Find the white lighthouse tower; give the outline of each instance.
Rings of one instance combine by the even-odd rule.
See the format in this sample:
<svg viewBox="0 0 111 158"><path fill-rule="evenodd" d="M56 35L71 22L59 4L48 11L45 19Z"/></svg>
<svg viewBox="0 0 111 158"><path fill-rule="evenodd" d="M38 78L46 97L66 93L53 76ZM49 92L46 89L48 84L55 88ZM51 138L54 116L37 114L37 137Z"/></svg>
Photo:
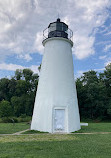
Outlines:
<svg viewBox="0 0 111 158"><path fill-rule="evenodd" d="M72 49L73 43L71 39L72 35L72 32L64 22L61 22L59 18L58 18L56 22L50 23L47 29L48 29L48 34L44 40L43 41L44 50L44 54L42 62L40 75L38 87L35 102L32 120L31 126L31 130L35 130L47 132L51 133L60 132L68 133L79 130L80 128L80 121L77 98L76 89L74 78L73 65L72 53Z"/></svg>

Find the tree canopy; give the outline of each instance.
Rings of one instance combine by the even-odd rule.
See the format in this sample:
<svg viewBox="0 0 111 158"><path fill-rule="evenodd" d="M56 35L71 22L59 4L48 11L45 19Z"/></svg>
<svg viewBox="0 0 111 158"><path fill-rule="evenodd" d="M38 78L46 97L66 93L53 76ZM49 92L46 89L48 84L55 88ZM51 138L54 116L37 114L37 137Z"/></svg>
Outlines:
<svg viewBox="0 0 111 158"><path fill-rule="evenodd" d="M87 71L89 72L84 72L82 76L76 79L77 94L78 98L78 102L81 119L103 119L101 120L107 119L107 120L111 119L111 64L110 64L105 67L105 70L101 73L99 73L93 70ZM14 76L10 79L6 78L1 78L0 81L0 117L7 117L12 115L18 117L22 115L32 116L32 112L33 110L36 92L39 78L39 75L34 73L33 71L29 69L25 69L23 70L17 69ZM41 67L41 65L40 64L39 71Z"/></svg>
<svg viewBox="0 0 111 158"><path fill-rule="evenodd" d="M5 108L4 110L5 105L8 110L9 106L8 103L10 104L12 113L11 115L17 116L17 117L22 115L25 114L29 116L33 115L32 114L34 103L35 96L37 88L38 82L39 77L38 74L34 74L32 70L28 69L22 69L24 70L17 69L15 72L15 76L14 76L10 79L4 78L0 79L0 110L4 112ZM1 117L5 117L2 113Z"/></svg>
<svg viewBox="0 0 111 158"><path fill-rule="evenodd" d="M111 64L109 64L109 65L105 67L105 69L103 73L97 73L97 72L93 70L87 71L89 72L84 72L82 76L76 80L77 90L79 107L80 111L81 118L98 119L96 118L105 119L110 119L111 117Z"/></svg>

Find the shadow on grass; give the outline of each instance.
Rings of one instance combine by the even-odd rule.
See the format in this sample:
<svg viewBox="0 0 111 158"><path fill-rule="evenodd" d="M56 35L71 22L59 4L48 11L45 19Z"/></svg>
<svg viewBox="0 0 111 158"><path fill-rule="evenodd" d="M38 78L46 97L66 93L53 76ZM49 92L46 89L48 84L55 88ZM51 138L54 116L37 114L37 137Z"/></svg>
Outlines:
<svg viewBox="0 0 111 158"><path fill-rule="evenodd" d="M34 130L28 130L28 131L21 133L24 134L44 134L49 132L45 132Z"/></svg>

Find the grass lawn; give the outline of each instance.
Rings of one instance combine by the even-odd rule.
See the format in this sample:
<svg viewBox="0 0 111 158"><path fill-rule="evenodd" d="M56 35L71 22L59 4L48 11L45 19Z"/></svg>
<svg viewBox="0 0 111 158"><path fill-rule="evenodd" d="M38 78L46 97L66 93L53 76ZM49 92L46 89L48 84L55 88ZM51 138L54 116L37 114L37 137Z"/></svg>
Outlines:
<svg viewBox="0 0 111 158"><path fill-rule="evenodd" d="M48 134L43 134L39 132L39 135L37 135L37 131L35 135L28 135L28 133L24 135L16 135L4 136L0 136L0 158L111 158L111 134L95 134L91 135L87 134L83 135L73 134ZM89 127L82 127L82 128L79 132L85 133L102 132L111 132L111 123L89 123ZM30 128L28 127L30 126L25 123L18 123L13 126L13 124L7 123L0 123L0 133L15 133L15 132L24 130ZM29 131L30 134L30 132L35 133L35 131Z"/></svg>
<svg viewBox="0 0 111 158"><path fill-rule="evenodd" d="M86 135L76 135L72 134L68 135L53 135L49 134L45 135L41 134L42 135L30 135L10 136L0 136L0 158L111 158L111 134L104 134Z"/></svg>
<svg viewBox="0 0 111 158"><path fill-rule="evenodd" d="M80 130L79 131L73 132L71 133L86 133L101 132L111 132L111 123L89 123L88 126L82 126ZM36 134L43 133L45 132L36 131L32 130L28 130L30 131L27 131L21 134Z"/></svg>
<svg viewBox="0 0 111 158"><path fill-rule="evenodd" d="M100 132L111 132L111 123L88 123L88 126L83 126L82 125L81 130L75 132L78 133L87 133Z"/></svg>
<svg viewBox="0 0 111 158"><path fill-rule="evenodd" d="M30 124L29 126L27 123L15 123L14 125L11 123L0 123L0 134L10 134L24 130L29 128Z"/></svg>
<svg viewBox="0 0 111 158"><path fill-rule="evenodd" d="M45 132L34 130L28 130L28 131L21 133L24 134L43 134L48 133L50 132Z"/></svg>

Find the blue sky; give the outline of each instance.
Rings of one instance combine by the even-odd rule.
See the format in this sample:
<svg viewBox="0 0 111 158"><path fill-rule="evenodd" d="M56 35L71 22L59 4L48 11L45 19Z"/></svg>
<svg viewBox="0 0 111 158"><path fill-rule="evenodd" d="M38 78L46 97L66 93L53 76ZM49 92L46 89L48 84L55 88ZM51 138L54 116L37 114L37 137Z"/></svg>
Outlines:
<svg viewBox="0 0 111 158"><path fill-rule="evenodd" d="M42 31L47 27L49 23L54 21L58 18L58 12L61 20L68 24L70 29L72 29L74 34L73 41L74 42L73 53L74 71L75 77L79 77L84 72L90 70L95 70L99 72L102 72L107 64L111 62L111 1L109 0L54 0L56 1L49 0L43 1L45 0L0 0L0 78L5 77L9 77L13 76L16 69L20 69L29 68L33 70L36 74L38 71L38 67L41 63L43 55L43 49L42 42L43 38Z"/></svg>

